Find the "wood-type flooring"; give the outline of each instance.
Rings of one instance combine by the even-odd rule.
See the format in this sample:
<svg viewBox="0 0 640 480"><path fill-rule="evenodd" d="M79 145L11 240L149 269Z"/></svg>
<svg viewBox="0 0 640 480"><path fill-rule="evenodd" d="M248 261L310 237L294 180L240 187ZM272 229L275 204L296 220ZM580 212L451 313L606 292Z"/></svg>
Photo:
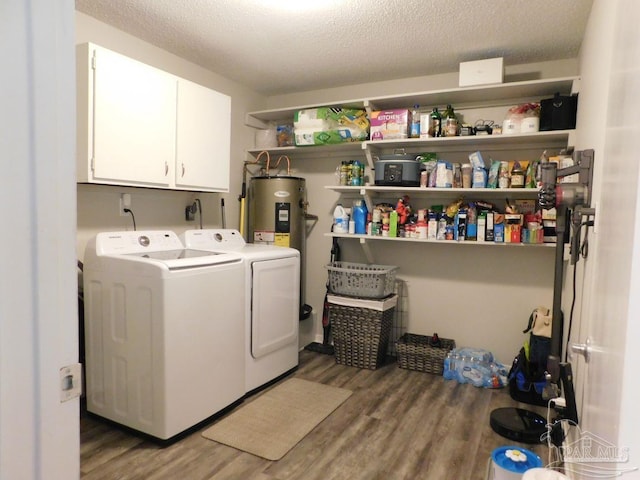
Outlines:
<svg viewBox="0 0 640 480"><path fill-rule="evenodd" d="M494 448L505 445L519 445L534 451L547 463L547 446L518 444L496 434L489 425L489 415L493 409L505 406L519 406L545 415L544 409L515 403L505 390L489 390L446 380L442 377L398 368L396 363L390 363L376 370L368 370L336 364L334 357L302 350L299 367L292 376L352 390L354 394L279 461L270 461L203 438L201 434L211 423L168 446L164 447L86 414L81 414L81 478L85 480L162 480L166 479L193 480L485 480L488 461Z"/></svg>

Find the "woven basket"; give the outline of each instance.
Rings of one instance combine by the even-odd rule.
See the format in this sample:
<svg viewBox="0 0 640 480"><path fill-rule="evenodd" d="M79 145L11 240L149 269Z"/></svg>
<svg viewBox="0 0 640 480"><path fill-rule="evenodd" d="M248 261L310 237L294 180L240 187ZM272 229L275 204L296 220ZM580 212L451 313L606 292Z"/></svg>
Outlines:
<svg viewBox="0 0 640 480"><path fill-rule="evenodd" d="M440 375L443 375L444 361L449 351L455 348L455 341L451 339L440 338L440 346L433 346L429 344L430 337L415 334L405 333L396 343L398 367L407 369Z"/></svg>
<svg viewBox="0 0 640 480"><path fill-rule="evenodd" d="M384 362L388 345L395 307L382 311L371 309L338 305L329 303L329 313L335 353L336 363L345 365L374 370Z"/></svg>

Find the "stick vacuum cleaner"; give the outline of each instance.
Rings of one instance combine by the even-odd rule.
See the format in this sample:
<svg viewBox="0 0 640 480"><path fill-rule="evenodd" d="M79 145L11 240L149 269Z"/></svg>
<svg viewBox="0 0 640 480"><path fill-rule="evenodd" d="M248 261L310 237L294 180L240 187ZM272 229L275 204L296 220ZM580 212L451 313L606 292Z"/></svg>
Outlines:
<svg viewBox="0 0 640 480"><path fill-rule="evenodd" d="M330 342L330 337L331 325L329 315L329 304L328 300L329 286L329 282L327 281L326 291L323 306L322 324L323 328L323 343L313 342L307 345L304 349L318 353L330 355L334 355L334 347ZM339 239L334 237L331 252L331 262L340 261L340 250L338 240Z"/></svg>

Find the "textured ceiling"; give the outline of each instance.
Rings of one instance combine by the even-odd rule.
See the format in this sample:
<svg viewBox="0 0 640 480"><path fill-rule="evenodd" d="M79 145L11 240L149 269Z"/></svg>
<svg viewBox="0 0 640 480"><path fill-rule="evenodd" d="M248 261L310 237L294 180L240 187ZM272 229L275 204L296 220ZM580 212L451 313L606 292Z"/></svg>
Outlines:
<svg viewBox="0 0 640 480"><path fill-rule="evenodd" d="M507 65L577 57L593 0L248 0L75 0L77 10L264 94L280 94L352 84L458 71L459 62L501 56ZM307 11L300 7L311 6Z"/></svg>

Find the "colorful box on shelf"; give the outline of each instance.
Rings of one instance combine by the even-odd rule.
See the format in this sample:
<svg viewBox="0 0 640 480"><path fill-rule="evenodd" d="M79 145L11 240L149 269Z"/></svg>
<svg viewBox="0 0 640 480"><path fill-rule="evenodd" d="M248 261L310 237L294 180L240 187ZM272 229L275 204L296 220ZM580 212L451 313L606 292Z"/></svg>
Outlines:
<svg viewBox="0 0 640 480"><path fill-rule="evenodd" d="M371 141L377 140L404 139L408 138L409 109L395 109L394 110L376 111L371 112Z"/></svg>
<svg viewBox="0 0 640 480"><path fill-rule="evenodd" d="M369 130L370 124L365 111L360 109L338 108L321 107L296 111L294 115L294 131L295 145L300 146L322 145L364 141L369 138Z"/></svg>
<svg viewBox="0 0 640 480"><path fill-rule="evenodd" d="M527 244L540 244L544 243L544 230L541 226L540 228L531 229L525 228L522 229L522 243Z"/></svg>
<svg viewBox="0 0 640 480"><path fill-rule="evenodd" d="M521 233L522 229L523 217L521 214L504 214L504 243L521 243Z"/></svg>

